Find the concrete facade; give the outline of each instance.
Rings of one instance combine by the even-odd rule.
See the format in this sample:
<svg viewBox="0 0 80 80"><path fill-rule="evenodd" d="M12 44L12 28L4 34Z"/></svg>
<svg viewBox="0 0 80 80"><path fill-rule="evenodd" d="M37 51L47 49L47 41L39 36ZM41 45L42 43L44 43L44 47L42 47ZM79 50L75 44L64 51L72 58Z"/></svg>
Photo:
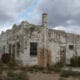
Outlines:
<svg viewBox="0 0 80 80"><path fill-rule="evenodd" d="M30 23L26 21L22 21L19 25L14 24L12 29L5 31L7 32L2 32L2 34L0 36L0 58L3 53L10 53L11 57L14 57L17 62L18 60L18 63L25 65L38 65L46 67L48 65L50 65L60 61L63 63L65 63L65 62L69 64L70 62L70 58L75 55L80 56L80 35L73 34L64 32L64 31L55 30L51 29L48 28L47 21L47 15L45 12L42 16L42 25L36 25L30 24ZM31 51L30 46L31 48L30 43L36 43L37 45L37 54L35 55L30 55L30 49Z"/></svg>

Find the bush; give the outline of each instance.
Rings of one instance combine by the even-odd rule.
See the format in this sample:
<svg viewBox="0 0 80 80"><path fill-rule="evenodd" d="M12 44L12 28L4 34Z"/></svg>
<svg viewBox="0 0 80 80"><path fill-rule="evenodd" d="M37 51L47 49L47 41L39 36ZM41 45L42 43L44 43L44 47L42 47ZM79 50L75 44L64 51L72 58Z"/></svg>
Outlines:
<svg viewBox="0 0 80 80"><path fill-rule="evenodd" d="M3 65L3 63L1 59L0 61L0 67L4 66Z"/></svg>
<svg viewBox="0 0 80 80"><path fill-rule="evenodd" d="M60 75L62 77L69 77L71 72L69 71L62 71Z"/></svg>
<svg viewBox="0 0 80 80"><path fill-rule="evenodd" d="M28 67L28 71L42 71L44 68L37 65L35 65L31 67Z"/></svg>
<svg viewBox="0 0 80 80"><path fill-rule="evenodd" d="M15 69L16 66L18 66L15 60L11 59L9 63L7 64L10 70L11 69Z"/></svg>
<svg viewBox="0 0 80 80"><path fill-rule="evenodd" d="M63 70L60 75L61 77L65 77L74 76L72 77L76 76L80 76L80 72L75 71L77 72L75 72L70 70L66 70L68 71Z"/></svg>
<svg viewBox="0 0 80 80"><path fill-rule="evenodd" d="M26 66L18 66L18 70L19 69L23 71L27 71L28 67Z"/></svg>
<svg viewBox="0 0 80 80"><path fill-rule="evenodd" d="M51 71L60 72L62 67L63 67L61 63L57 62L59 63L57 63L53 65L48 66L48 70Z"/></svg>
<svg viewBox="0 0 80 80"><path fill-rule="evenodd" d="M0 75L2 73L3 69L3 65L4 65L2 61L0 59Z"/></svg>
<svg viewBox="0 0 80 80"><path fill-rule="evenodd" d="M80 67L80 56L75 56L71 58L70 62L70 66L75 67Z"/></svg>

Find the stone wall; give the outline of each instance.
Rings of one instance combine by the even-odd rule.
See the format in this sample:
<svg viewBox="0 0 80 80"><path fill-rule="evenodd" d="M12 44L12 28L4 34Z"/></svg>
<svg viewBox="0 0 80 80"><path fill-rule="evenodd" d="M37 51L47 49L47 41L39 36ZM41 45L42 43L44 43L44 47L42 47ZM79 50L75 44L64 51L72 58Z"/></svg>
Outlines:
<svg viewBox="0 0 80 80"><path fill-rule="evenodd" d="M9 53L9 46L11 43L11 55L12 57L12 53L15 54L15 58L17 62L18 61L24 64L25 65L38 65L36 64L44 65L53 64L60 61L60 60L64 60L60 58L65 58L66 62L68 63L70 62L70 58L75 55L78 54L76 55L80 56L80 35L73 34L64 32L64 31L55 30L47 28L47 21L45 17L47 16L44 16L45 19L44 20L46 21L43 21L43 25L36 25L30 24L30 23L26 21L22 21L19 25L14 24L12 28L13 29L8 30L5 32L3 32L0 36L0 58L1 56L5 51L5 53ZM37 56L30 56L30 43L33 42L37 42L38 46L37 51ZM69 45L72 45L73 47L73 49L71 50L69 49ZM18 42L20 46L20 49L18 50L17 46ZM15 46L15 50L14 53L13 52L13 48L12 46ZM5 50L4 48L5 46ZM40 59L41 57L41 61Z"/></svg>

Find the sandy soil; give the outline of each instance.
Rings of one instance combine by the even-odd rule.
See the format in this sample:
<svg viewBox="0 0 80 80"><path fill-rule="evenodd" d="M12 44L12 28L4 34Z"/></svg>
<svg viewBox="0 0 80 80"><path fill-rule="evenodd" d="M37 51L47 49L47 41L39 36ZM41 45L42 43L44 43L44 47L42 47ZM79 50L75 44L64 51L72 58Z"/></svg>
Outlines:
<svg viewBox="0 0 80 80"><path fill-rule="evenodd" d="M59 79L59 75L54 73L52 74L48 73L50 74L47 73L37 72L33 73L28 73L29 77L29 80L58 80Z"/></svg>
<svg viewBox="0 0 80 80"><path fill-rule="evenodd" d="M53 73L45 73L39 72L36 72L32 73L28 73L29 79L30 80L80 80L80 78L75 78L71 77L65 78L60 78L59 74Z"/></svg>

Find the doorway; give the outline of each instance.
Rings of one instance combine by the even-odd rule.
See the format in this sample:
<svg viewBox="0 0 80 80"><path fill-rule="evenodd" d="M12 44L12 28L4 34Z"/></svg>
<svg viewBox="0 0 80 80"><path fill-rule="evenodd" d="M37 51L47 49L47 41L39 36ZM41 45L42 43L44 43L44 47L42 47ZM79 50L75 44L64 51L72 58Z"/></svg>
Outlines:
<svg viewBox="0 0 80 80"><path fill-rule="evenodd" d="M46 67L50 65L51 63L51 51L47 50L49 49L39 49L38 62L39 66L45 67L43 66L46 65ZM44 50L45 50L45 54L44 55ZM46 60L46 61L45 62L45 60Z"/></svg>
<svg viewBox="0 0 80 80"><path fill-rule="evenodd" d="M63 65L65 65L66 61L66 50L65 46L60 46L60 63Z"/></svg>

